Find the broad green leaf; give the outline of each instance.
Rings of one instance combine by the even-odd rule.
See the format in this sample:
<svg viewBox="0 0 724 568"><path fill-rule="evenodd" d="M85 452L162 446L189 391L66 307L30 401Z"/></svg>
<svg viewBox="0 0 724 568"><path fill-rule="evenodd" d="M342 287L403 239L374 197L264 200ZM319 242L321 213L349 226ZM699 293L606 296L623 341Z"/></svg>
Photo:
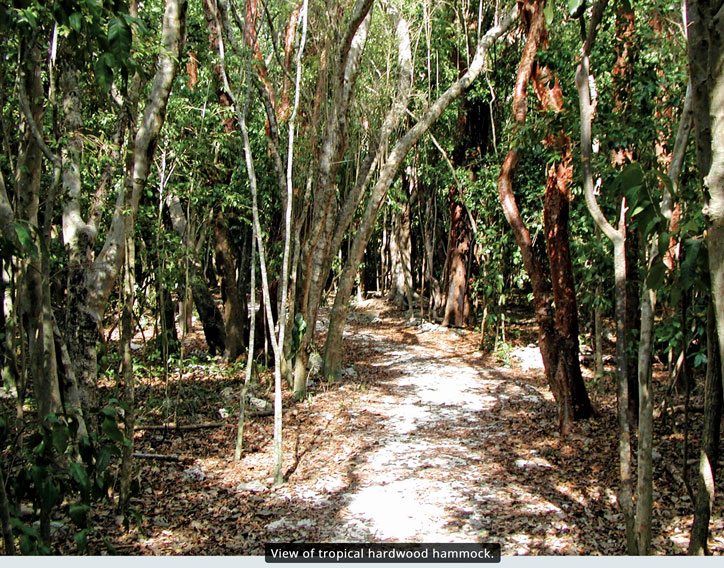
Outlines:
<svg viewBox="0 0 724 568"><path fill-rule="evenodd" d="M553 2L549 0L546 4L544 8L544 14L547 27L552 24L554 15Z"/></svg>
<svg viewBox="0 0 724 568"><path fill-rule="evenodd" d="M643 185L644 179L644 173L641 167L638 163L631 163L624 168L617 177L616 181L624 192L626 192L631 188Z"/></svg>
<svg viewBox="0 0 724 568"><path fill-rule="evenodd" d="M86 554L88 545L87 542L88 529L83 529L74 536L74 540L80 554Z"/></svg>
<svg viewBox="0 0 724 568"><path fill-rule="evenodd" d="M107 36L111 52L118 58L119 62L124 62L129 58L132 40L132 32L127 22L121 17L115 16L109 20Z"/></svg>
<svg viewBox="0 0 724 568"><path fill-rule="evenodd" d="M82 15L77 12L73 12L69 17L69 24L72 29L76 32L80 32L82 25Z"/></svg>
<svg viewBox="0 0 724 568"><path fill-rule="evenodd" d="M667 268L659 257L654 262L649 271L646 281L646 285L649 289L658 290L664 282Z"/></svg>
<svg viewBox="0 0 724 568"><path fill-rule="evenodd" d="M99 452L95 466L96 472L103 472L107 468L110 463L112 455L110 451L107 447L102 447Z"/></svg>
<svg viewBox="0 0 724 568"><path fill-rule="evenodd" d="M90 480L87 473L85 466L83 464L76 462L71 462L69 469L71 477L74 479L79 486L82 492L85 493L90 490Z"/></svg>
<svg viewBox="0 0 724 568"><path fill-rule="evenodd" d="M109 418L105 418L102 423L101 429L104 434L110 439L115 442L122 442L124 438L123 434L118 427L117 423L113 420Z"/></svg>
<svg viewBox="0 0 724 568"><path fill-rule="evenodd" d="M53 479L49 478L43 479L38 488L38 494L43 508L48 511L55 506L60 496L60 489Z"/></svg>
<svg viewBox="0 0 724 568"><path fill-rule="evenodd" d="M91 507L86 504L76 504L69 507L69 515L74 524L82 528L87 525L87 517Z"/></svg>
<svg viewBox="0 0 724 568"><path fill-rule="evenodd" d="M30 256L33 258L38 258L38 253L37 248L34 242L29 228L25 223L19 222L14 222L14 228L21 247L20 254L23 256Z"/></svg>
<svg viewBox="0 0 724 568"><path fill-rule="evenodd" d="M681 284L683 289L687 290L691 287L695 280L697 263L701 248L702 242L700 239L687 239L684 244L684 260L681 265Z"/></svg>
<svg viewBox="0 0 724 568"><path fill-rule="evenodd" d="M55 450L58 454L62 454L66 451L70 437L70 431L65 425L59 424L53 427L52 436L53 446Z"/></svg>

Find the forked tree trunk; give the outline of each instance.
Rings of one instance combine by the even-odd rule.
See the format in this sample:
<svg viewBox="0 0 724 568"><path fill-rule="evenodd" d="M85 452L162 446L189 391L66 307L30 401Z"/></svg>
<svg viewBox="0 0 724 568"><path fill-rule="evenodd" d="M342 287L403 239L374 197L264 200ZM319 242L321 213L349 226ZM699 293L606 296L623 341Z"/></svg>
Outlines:
<svg viewBox="0 0 724 568"><path fill-rule="evenodd" d="M538 340L547 380L558 404L560 431L565 434L571 429L573 420L591 417L593 411L580 370L578 335L578 320L570 257L568 231L568 186L572 173L570 169L570 143L563 134L546 140L546 145L556 147L563 157L549 171L544 203L547 255L536 249L518 208L513 188L513 181L519 159L519 148L511 148L503 163L498 181L499 196L505 217L513 231L516 242L520 248L525 269L530 279L533 292L535 316L539 331ZM519 129L525 122L527 105L527 89L535 69L534 87L544 108L560 111L562 107L562 96L557 80L545 75L535 62L537 51L546 36L543 9L545 2L535 2L530 15L526 44L518 67L513 103L514 119Z"/></svg>
<svg viewBox="0 0 724 568"><path fill-rule="evenodd" d="M73 301L77 308L69 311L66 320L68 328L76 330L73 341L69 342L70 355L76 366L76 377L86 393L90 406L94 403L94 392L97 373L96 346L99 336L99 327L108 300L124 261L126 234L133 230L142 192L149 174L157 139L164 122L167 104L178 66L185 29L186 0L166 0L161 35L161 49L147 102L132 146L131 167L118 194L112 221L103 248L93 261L90 257L90 246L81 241L78 247L80 251L88 251L79 258L82 267L76 276L78 284L73 291L78 297ZM69 195L63 220L70 219L77 228L82 228L80 214L73 195ZM84 229L78 232L78 239L89 238L90 233ZM134 104L132 95L127 105Z"/></svg>

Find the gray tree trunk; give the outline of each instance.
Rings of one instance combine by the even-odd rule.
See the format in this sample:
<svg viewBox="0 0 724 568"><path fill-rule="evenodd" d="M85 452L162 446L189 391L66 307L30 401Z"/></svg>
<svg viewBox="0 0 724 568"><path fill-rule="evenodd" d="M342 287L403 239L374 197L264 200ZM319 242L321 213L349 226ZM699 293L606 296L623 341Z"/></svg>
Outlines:
<svg viewBox="0 0 724 568"><path fill-rule="evenodd" d="M699 171L707 196L703 211L708 220L707 239L711 283L720 355L724 352L724 66L722 62L722 43L724 39L724 5L706 0L686 0L686 6L689 66L693 103L693 117L696 136L697 158ZM724 381L724 357L720 357L721 373Z"/></svg>
<svg viewBox="0 0 724 568"><path fill-rule="evenodd" d="M631 555L637 554L637 545L633 497L633 484L630 427L628 414L629 398L627 371L626 340L626 253L625 200L622 201L618 228L614 228L604 216L598 205L594 190L592 166L592 123L595 103L592 99L591 83L592 77L589 68L589 57L607 0L599 0L594 6L588 33L584 43L581 61L576 70L576 86L578 91L581 126L581 158L583 174L583 186L586 205L594 221L599 228L613 244L614 251L616 335L617 352L618 398L620 494L619 502L624 518L626 529L627 552Z"/></svg>

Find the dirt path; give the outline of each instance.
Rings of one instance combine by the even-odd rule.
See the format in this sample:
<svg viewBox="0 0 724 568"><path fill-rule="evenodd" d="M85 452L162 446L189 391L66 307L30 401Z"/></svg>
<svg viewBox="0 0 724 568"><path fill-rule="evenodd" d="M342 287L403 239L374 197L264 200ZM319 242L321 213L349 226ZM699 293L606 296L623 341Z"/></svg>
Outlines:
<svg viewBox="0 0 724 568"><path fill-rule="evenodd" d="M314 384L309 399L299 403L285 402L285 484L276 488L271 482L271 418L258 419L248 425L244 458L238 463L231 459L235 429L233 408L226 428L183 437L144 436L136 439L142 449L181 454L183 463L141 463L142 493L136 504L144 516L143 527L116 540L117 552L151 554L262 554L264 542L356 542L360 541L501 542L503 554L623 554L623 522L616 506L617 468L614 399L593 394L599 417L577 426L574 435L563 441L558 437L555 404L531 355L537 350L523 347L518 351L528 360L508 368L478 352L474 334L425 323L413 324L379 300L369 300L352 311L344 342L346 367L339 385ZM681 500L681 489L666 481L662 459L657 466L657 507L654 511L654 548L661 553L683 553L687 544L690 504ZM192 376L184 392L196 388L196 400L207 401L206 419L223 403L223 391L237 392L240 377L230 374L226 383L211 375ZM721 514L714 517L714 550L723 547ZM597 392L614 393L613 384L601 384Z"/></svg>
<svg viewBox="0 0 724 568"><path fill-rule="evenodd" d="M315 459L290 477L290 485L278 491L279 496L301 505L267 526L272 540L288 540L290 535L325 541L402 541L451 542L502 541L504 554L548 554L601 552L619 543L607 542L597 533L594 547L585 546L584 532L598 532L601 525L617 521L613 494L591 484L595 472L578 470L575 454L591 441L581 435L562 447L557 439L553 401L546 387L509 370L495 367L478 352L471 333L430 324L411 324L383 303L372 300L356 308L345 335L348 362L357 361L345 370L347 382L325 406L338 405L338 412L327 414L333 433L316 441ZM566 454L577 479L567 479ZM317 451L330 452L331 469Z"/></svg>

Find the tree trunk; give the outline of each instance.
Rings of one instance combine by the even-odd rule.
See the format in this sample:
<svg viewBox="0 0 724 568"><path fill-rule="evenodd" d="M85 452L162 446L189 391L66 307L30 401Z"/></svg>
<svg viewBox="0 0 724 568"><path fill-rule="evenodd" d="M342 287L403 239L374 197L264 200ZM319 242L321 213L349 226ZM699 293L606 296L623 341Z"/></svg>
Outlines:
<svg viewBox="0 0 724 568"><path fill-rule="evenodd" d="M627 345L630 352L635 353L638 349L641 331L641 286L639 274L640 255L639 236L638 230L627 224L626 247L626 304L627 308L626 317ZM629 422L633 428L638 423L639 410L639 383L637 379L637 359L629 356L627 375L629 383Z"/></svg>
<svg viewBox="0 0 724 568"><path fill-rule="evenodd" d="M4 469L2 465L2 460L0 457L0 527L2 530L4 546L4 551L5 555L10 556L15 555L15 545L10 522L10 506L5 487L5 482L6 478L4 473Z"/></svg>
<svg viewBox="0 0 724 568"><path fill-rule="evenodd" d="M435 256L435 236L436 221L435 217L437 213L435 202L436 197L434 191L428 191L428 196L425 202L425 211L423 225L423 242L425 258L424 269L424 277L429 286L429 290L430 296L428 306L428 317L432 318L443 305L443 297L439 280L435 275L434 268L436 264L434 260Z"/></svg>
<svg viewBox="0 0 724 568"><path fill-rule="evenodd" d="M388 296L391 301L401 309L404 309L406 301L408 310L412 310L413 285L412 280L411 254L412 256L409 197L406 202L399 205L400 209L395 208L392 212L392 228L390 238L390 262L391 284Z"/></svg>
<svg viewBox="0 0 724 568"><path fill-rule="evenodd" d="M584 194L587 207L594 221L599 228L613 244L614 252L616 339L616 363L618 378L619 466L620 480L619 504L623 514L626 530L627 552L630 556L637 554L637 543L634 522L632 464L630 427L628 417L629 402L626 343L626 228L625 224L626 208L625 199L622 200L618 228L614 228L605 217L599 206L595 195L591 160L592 154L592 124L595 102L592 98L591 83L592 79L589 67L589 56L594 43L603 12L609 0L598 0L593 8L587 36L585 36L581 60L576 70L575 80L579 98L581 139L580 143Z"/></svg>
<svg viewBox="0 0 724 568"><path fill-rule="evenodd" d="M108 298L115 284L124 261L126 234L133 230L142 192L149 174L157 139L165 119L166 108L177 69L184 37L186 5L186 0L166 0L161 37L162 48L158 58L149 96L136 134L124 183L117 196L114 214L103 248L95 259L90 261L90 248L86 242L80 241L77 250L86 251L80 260L82 268L72 278L77 284L73 290L77 297L73 301L74 309L68 312L66 322L67 328L76 330L68 346L71 357L76 365L76 377L87 396L90 405L94 405L93 395L97 373L96 351L100 325ZM79 211L71 194L64 211L64 220L72 221L68 227L83 228L77 233L78 239L89 238L90 233L80 225ZM136 94L132 93L127 102L125 111L129 120ZM73 170L66 170L68 175L73 174Z"/></svg>
<svg viewBox="0 0 724 568"><path fill-rule="evenodd" d="M573 420L589 418L593 412L580 371L578 333L578 319L570 256L568 230L568 185L572 176L571 165L570 141L563 135L547 137L545 145L556 148L563 157L549 170L544 203L544 217L546 233L547 258L533 246L533 242L520 214L513 189L513 181L519 158L519 149L511 148L503 164L498 181L499 196L503 211L521 251L524 265L533 289L535 314L539 330L539 344L547 380L558 404L560 431L565 434L571 429ZM537 2L534 6L525 47L518 68L513 104L514 118L518 129L525 123L527 102L526 97L528 85L535 70L533 85L544 108L558 112L562 109L562 96L558 80L547 76L548 72L535 63L538 46L546 35L542 2Z"/></svg>
<svg viewBox="0 0 724 568"><path fill-rule="evenodd" d="M708 249L712 296L715 307L715 315L719 346L722 381L724 379L724 331L724 68L721 64L722 43L724 39L724 9L719 7L717 13L713 4L705 0L686 0L686 13L688 24L688 52L692 97L693 118L696 135L697 159L700 177L708 194L703 211L709 223L706 234Z"/></svg>
<svg viewBox="0 0 724 568"><path fill-rule="evenodd" d="M202 267L197 258L190 258L189 263L189 277L192 297L202 324L206 341L211 355L223 354L226 348L226 334L224 326L224 320L206 281ZM169 193L166 200L173 228L183 241L189 254L193 254L197 247L191 242L187 219L178 196Z"/></svg>
<svg viewBox="0 0 724 568"><path fill-rule="evenodd" d="M714 316L713 304L709 309L707 323L707 365L703 424L696 495L694 505L694 514L688 551L688 555L703 555L708 554L707 542L709 533L709 522L714 509L715 497L715 485L720 442L723 395L722 391L721 366Z"/></svg>
<svg viewBox="0 0 724 568"><path fill-rule="evenodd" d="M239 358L244 352L244 342L246 315L244 311L239 291L236 272L236 260L230 241L226 220L219 214L216 219L215 227L217 264L221 271L221 279L222 297L224 304L224 313L225 347L224 354L227 359L233 361Z"/></svg>
<svg viewBox="0 0 724 568"><path fill-rule="evenodd" d="M39 417L41 421L50 413L59 413L62 409L54 340L49 292L49 252L47 242L39 236L44 232L39 223L39 214L43 151L41 129L43 114L42 102L44 95L41 78L39 49L34 46L29 49L20 80L21 95L27 103L22 146L18 159L16 187L23 190L19 192L20 218L34 229L30 231L36 255L28 254L21 262L22 271L18 310L27 336L30 370Z"/></svg>
<svg viewBox="0 0 724 568"><path fill-rule="evenodd" d="M465 327L470 313L470 307L467 270L471 245L470 226L464 204L457 188L451 187L449 193L450 215L451 216L447 258L446 264L448 268L447 293L444 318L442 324L446 326Z"/></svg>
<svg viewBox="0 0 724 568"><path fill-rule="evenodd" d="M559 418L561 432L568 432L574 420L586 419L592 415L593 411L581 372L579 359L580 347L578 338L579 330L578 314L568 231L569 207L569 184L572 177L572 157L570 139L563 133L556 144L561 152L562 160L552 165L549 170L544 199L544 223L546 234L546 243L551 275L553 298L555 304L554 321L558 351L555 383L558 390Z"/></svg>

